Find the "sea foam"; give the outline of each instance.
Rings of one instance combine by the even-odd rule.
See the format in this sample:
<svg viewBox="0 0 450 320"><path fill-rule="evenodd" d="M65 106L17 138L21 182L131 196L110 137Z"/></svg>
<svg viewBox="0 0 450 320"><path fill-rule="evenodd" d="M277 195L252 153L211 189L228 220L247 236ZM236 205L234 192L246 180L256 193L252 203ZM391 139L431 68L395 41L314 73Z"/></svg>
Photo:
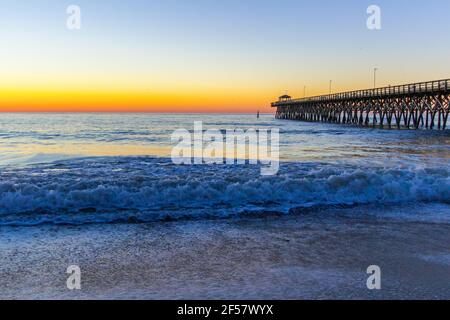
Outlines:
<svg viewBox="0 0 450 320"><path fill-rule="evenodd" d="M169 159L142 157L105 157L70 160L18 168L3 168L0 174L0 225L35 225L44 223L67 224L148 221L187 218L220 218L232 216L244 211L266 212L272 210L287 213L290 208L334 205L389 204L424 202L450 203L450 172L449 168L411 167L388 168L372 166L367 167L321 163L282 163L278 176L261 177L258 166L242 165L173 165Z"/></svg>

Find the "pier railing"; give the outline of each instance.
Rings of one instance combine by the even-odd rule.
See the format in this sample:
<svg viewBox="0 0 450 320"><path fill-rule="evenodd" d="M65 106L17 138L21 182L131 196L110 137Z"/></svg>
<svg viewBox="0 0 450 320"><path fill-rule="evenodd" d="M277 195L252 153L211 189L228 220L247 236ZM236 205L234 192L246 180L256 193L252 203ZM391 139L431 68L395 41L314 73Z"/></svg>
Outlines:
<svg viewBox="0 0 450 320"><path fill-rule="evenodd" d="M314 102L321 102L345 100L360 99L389 97L402 96L409 96L419 94L424 94L428 93L432 94L440 92L446 93L450 91L450 79L444 79L446 80L441 80L409 84L361 90L325 95L316 96L290 100L288 101L281 101L272 103L273 107L286 104Z"/></svg>
<svg viewBox="0 0 450 320"><path fill-rule="evenodd" d="M450 111L450 79L441 80L377 88L325 95L292 100L287 96L280 97L280 101L272 103L272 106L277 108L276 118L281 119L348 124L354 124L364 126L378 126L382 127L386 124L390 128L396 126L399 130L402 126L408 128L446 129Z"/></svg>

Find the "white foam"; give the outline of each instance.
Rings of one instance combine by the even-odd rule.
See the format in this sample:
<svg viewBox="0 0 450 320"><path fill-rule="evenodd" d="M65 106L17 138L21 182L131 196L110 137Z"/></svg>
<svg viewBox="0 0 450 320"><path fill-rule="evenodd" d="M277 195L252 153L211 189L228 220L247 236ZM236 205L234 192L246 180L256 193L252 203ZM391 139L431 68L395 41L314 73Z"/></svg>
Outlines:
<svg viewBox="0 0 450 320"><path fill-rule="evenodd" d="M408 168L354 167L346 165L283 163L277 176L263 177L259 175L259 168L255 166L174 166L169 160L150 158L128 158L97 158L73 160L18 169L3 170L0 176L0 224L13 224L19 221L32 223L51 222L61 222L108 221L133 217L146 220L157 219L169 215L175 218L185 215L198 216L224 216L244 210L286 210L296 206L416 202L450 202L450 173L448 168Z"/></svg>

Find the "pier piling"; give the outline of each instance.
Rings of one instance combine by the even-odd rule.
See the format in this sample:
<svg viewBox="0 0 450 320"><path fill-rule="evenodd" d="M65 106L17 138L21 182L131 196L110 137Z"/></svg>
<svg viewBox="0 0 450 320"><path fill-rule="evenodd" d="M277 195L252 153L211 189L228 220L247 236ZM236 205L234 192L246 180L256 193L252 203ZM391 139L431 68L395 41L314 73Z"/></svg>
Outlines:
<svg viewBox="0 0 450 320"><path fill-rule="evenodd" d="M272 107L277 108L276 118L281 119L305 121L310 122L321 122L347 124L363 126L369 126L371 122L373 127L378 127L418 129L422 128L443 130L447 128L448 116L450 112L450 79L442 80L356 91L325 95L298 99L294 99L286 95L280 97L279 101L272 103Z"/></svg>

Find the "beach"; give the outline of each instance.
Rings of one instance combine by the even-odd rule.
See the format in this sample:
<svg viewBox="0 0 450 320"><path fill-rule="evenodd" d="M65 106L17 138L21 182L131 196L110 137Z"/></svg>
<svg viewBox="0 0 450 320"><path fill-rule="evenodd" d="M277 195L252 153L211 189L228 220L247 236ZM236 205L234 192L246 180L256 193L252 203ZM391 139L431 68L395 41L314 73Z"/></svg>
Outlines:
<svg viewBox="0 0 450 320"><path fill-rule="evenodd" d="M423 221L418 217L406 221L388 217L380 218L378 207L338 208L281 216L219 220L166 222L142 224L122 224L54 227L2 229L0 279L1 286L0 299L402 299L450 299L450 254L448 246L450 242L450 224ZM74 264L81 267L82 289L73 291L66 288L66 267ZM367 290L367 266L379 265L382 271L382 290ZM427 207L419 207L407 209L423 215ZM439 206L433 210L450 212L450 206ZM396 207L384 209L392 213L403 209Z"/></svg>
<svg viewBox="0 0 450 320"><path fill-rule="evenodd" d="M4 114L0 121L0 299L445 299L449 299L450 257L450 137L447 131L363 129L359 127L277 120L271 115L222 115L106 114ZM177 129L192 130L195 121L202 121L204 129L262 129L275 128L280 130L280 160L278 173L269 177L261 175L261 164L217 164L177 165L170 159L171 133ZM67 283L69 265L81 268L81 290L68 290ZM381 271L381 290L368 290L369 266L378 266Z"/></svg>
<svg viewBox="0 0 450 320"><path fill-rule="evenodd" d="M309 1L305 0L153 1L56 1L3 0L0 5L3 46L0 61L0 300L133 300L150 302L148 312L183 317L220 317L304 315L302 300L450 300L450 73L448 31L450 1ZM225 299L223 310L213 307Z"/></svg>

